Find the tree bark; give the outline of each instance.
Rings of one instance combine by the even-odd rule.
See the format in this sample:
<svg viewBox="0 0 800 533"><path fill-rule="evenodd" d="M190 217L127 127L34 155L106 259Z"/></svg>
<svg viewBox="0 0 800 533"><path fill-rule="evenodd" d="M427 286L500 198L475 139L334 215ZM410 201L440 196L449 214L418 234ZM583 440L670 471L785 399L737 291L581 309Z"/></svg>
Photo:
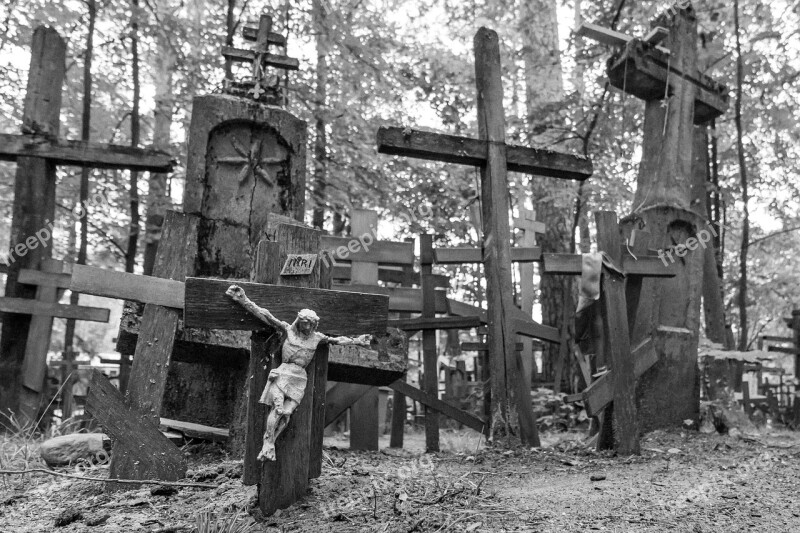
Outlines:
<svg viewBox="0 0 800 533"><path fill-rule="evenodd" d="M177 57L166 30L163 26L156 37L156 49L153 66L155 90L155 103L153 137L153 147L170 152L170 130L172 123L174 102L172 77ZM151 173L148 180L148 187L144 260L144 275L150 275L153 269L156 251L160 241L162 227L166 211L170 206L167 188L167 174ZM156 3L156 8L163 24L164 17L168 16L160 3Z"/></svg>
<svg viewBox="0 0 800 533"><path fill-rule="evenodd" d="M138 147L140 140L140 87L138 41L138 30L139 0L131 0L132 13L131 28L131 51L133 94L131 117L131 146ZM138 171L130 171L129 192L129 199L130 223L128 240L125 259L125 272L134 272L140 229L139 198L138 191Z"/></svg>
<svg viewBox="0 0 800 533"><path fill-rule="evenodd" d="M739 288L737 300L739 311L739 336L738 349L742 351L747 350L748 344L747 303L747 261L749 241L749 198L747 174L743 140L742 114L741 110L742 102L742 89L744 72L740 36L739 0L734 0L734 25L737 60L736 59L735 121L737 140L736 140L743 208L742 215L742 231L739 255Z"/></svg>
<svg viewBox="0 0 800 533"><path fill-rule="evenodd" d="M325 8L321 0L315 0L313 4L313 12L317 51L316 82L314 106L315 133L314 152L313 211L312 225L316 228L324 229L327 180L327 142L326 121L327 89L329 73L328 62L329 45L327 32Z"/></svg>
<svg viewBox="0 0 800 533"><path fill-rule="evenodd" d="M234 16L234 12L236 4L236 0L227 0L226 23L226 29L225 46L233 46L233 40L236 28L236 24ZM225 79L232 79L232 63L231 59L226 57L225 60Z"/></svg>

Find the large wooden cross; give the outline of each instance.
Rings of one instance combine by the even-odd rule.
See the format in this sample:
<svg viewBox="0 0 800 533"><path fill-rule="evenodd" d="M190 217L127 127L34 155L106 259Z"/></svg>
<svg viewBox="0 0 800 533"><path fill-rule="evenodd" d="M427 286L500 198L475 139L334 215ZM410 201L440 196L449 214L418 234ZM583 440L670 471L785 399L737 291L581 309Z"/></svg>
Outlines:
<svg viewBox="0 0 800 533"><path fill-rule="evenodd" d="M18 272L22 269L39 269L43 261L50 257L52 248L50 239L33 249L29 249L29 241L55 219L56 165L111 169L128 169L133 171L168 172L174 166L170 154L156 150L63 139L59 137L59 119L65 71L66 44L53 28L38 27L33 34L31 61L22 117L22 135L0 134L0 160L16 161L15 193L10 244L14 259L9 266L5 294L9 298L36 298L34 286L18 282ZM27 349L32 329L30 315L8 314L3 317L3 331L0 337L0 411L29 411L39 399L35 389L26 390L20 379L21 362L34 355ZM40 333L46 323L40 320L35 329ZM25 254L15 250L21 246L26 249ZM43 350L40 346L35 349L41 355ZM41 360L34 365L41 368Z"/></svg>
<svg viewBox="0 0 800 533"><path fill-rule="evenodd" d="M232 282L226 280L187 278L184 323L186 327L253 331L248 383L249 387L245 457L245 483L259 483L259 504L263 513L268 514L292 504L305 494L309 479L320 475L324 423L328 352L327 347L321 345L307 371L309 377L305 395L277 442L276 451L277 461L260 463L255 459L261 447L265 420L265 408L257 402L270 370L280 364L280 344L274 332L227 297L225 292ZM330 284L330 273L323 261L318 260L310 274L286 276L280 274L289 254L317 254L320 249L320 231L286 224L277 226L273 241L261 241L253 269L255 283L238 283L254 302L268 309L279 319L291 323L300 309L309 307L320 315L319 331L334 335L353 335L385 332L388 313L388 300L387 296L353 293L316 288Z"/></svg>
<svg viewBox="0 0 800 533"><path fill-rule="evenodd" d="M275 104L277 95L276 85L269 85L267 78L267 67L288 70L299 70L299 60L284 55L272 54L269 50L270 45L277 45L286 48L286 37L272 31L272 16L262 14L259 20L258 27L243 27L243 37L247 40L255 43L251 50L226 46L222 47L222 54L227 61L247 63L251 63L251 76L243 81L225 80L225 88L227 92L241 96L249 96L259 101L266 95L268 102ZM281 103L285 103L286 95Z"/></svg>
<svg viewBox="0 0 800 533"><path fill-rule="evenodd" d="M607 360L610 371L590 385L583 397L591 414L597 414L600 409L607 407L604 419L607 423L613 420L614 447L621 454L639 453L638 426L635 399L635 380L657 361L652 340L647 338L632 350L630 334L634 324L643 277L670 277L675 275L672 266L659 258L648 255L646 233L638 232L631 247L622 242L615 212L601 211L596 213L598 251L606 253L614 269L604 264L601 277L601 313L603 317ZM544 254L544 274L581 274L583 257L575 254ZM600 447L607 442L606 435L601 435L597 442ZM613 407L608 407L613 399Z"/></svg>
<svg viewBox="0 0 800 533"><path fill-rule="evenodd" d="M592 174L591 161L579 157L506 144L498 33L481 27L474 38L474 45L479 135L478 139L419 132L408 128L381 128L378 132L378 150L384 153L481 167L481 186L484 262L487 282L489 338L492 366L492 395L495 411L500 413L502 419L508 421L509 403L517 407L522 443L533 445L538 440L529 391L524 383L521 358L515 349L516 339L512 318L515 314L512 284L507 170L566 179L584 180Z"/></svg>

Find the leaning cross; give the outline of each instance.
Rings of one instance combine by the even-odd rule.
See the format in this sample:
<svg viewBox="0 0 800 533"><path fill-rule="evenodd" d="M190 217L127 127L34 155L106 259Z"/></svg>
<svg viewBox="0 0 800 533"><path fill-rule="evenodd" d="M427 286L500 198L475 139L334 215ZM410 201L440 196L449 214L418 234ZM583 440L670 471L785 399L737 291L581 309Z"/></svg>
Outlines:
<svg viewBox="0 0 800 533"><path fill-rule="evenodd" d="M503 419L508 420L509 403L517 407L522 442L534 446L538 439L529 391L522 376L522 361L515 349L516 339L512 318L517 310L512 301L512 288L508 189L506 175L508 170L563 179L586 180L592 173L591 161L580 157L506 144L498 33L481 27L474 38L474 45L479 139L420 132L407 128L380 128L377 138L379 152L481 167L481 186L484 262L487 281L487 297L489 312L489 345L491 349L492 398L497 400L494 404Z"/></svg>
<svg viewBox="0 0 800 533"><path fill-rule="evenodd" d="M324 401L326 388L328 352L322 345L304 371L307 375L304 393L282 433L275 443L275 461L258 461L257 457L264 447L262 439L268 422L264 406L258 399L268 383L270 370L279 368L282 362L280 336L272 334L276 332L225 293L231 286L231 281L187 277L185 295L184 326L209 329L253 331L250 362L248 373L248 399L244 483L259 485L259 505L263 513L268 514L292 504L304 495L308 486L308 479L319 475L325 414ZM292 254L319 253L320 232L308 228L281 223L275 230L274 241L263 241L259 244L253 270L254 282L237 284L257 306L266 308L280 321L292 323L301 309L312 309L320 316L319 329L329 335L344 336L385 332L388 314L388 297L381 295L372 295L315 288L330 281L325 261L317 260L311 273L303 275L281 275L282 267ZM266 455L271 456L271 448Z"/></svg>
<svg viewBox="0 0 800 533"><path fill-rule="evenodd" d="M272 32L272 17L268 15L261 15L258 28L248 27L243 28L243 36L247 40L256 42L252 50L243 49L227 46L222 47L222 54L227 60L235 62L251 63L251 77L239 83L233 80L225 80L225 90L230 93L241 96L250 95L256 100L260 100L273 86L268 85L266 71L267 66L285 70L299 70L299 60L283 55L277 55L269 52L269 45L286 46L286 38L279 34Z"/></svg>
<svg viewBox="0 0 800 533"><path fill-rule="evenodd" d="M601 211L595 213L598 249L606 254L614 269L604 263L601 279L602 314L604 322L611 370L591 385L584 395L594 414L613 400L613 408L606 408L605 419L610 420L613 415L614 448L621 454L639 454L638 427L635 400L635 380L657 361L652 341L648 338L631 350L630 330L633 326L643 277L671 277L675 275L673 267L657 257L647 255L647 233L638 232L632 249L622 243L615 212ZM545 254L543 271L548 274L582 274L582 256L573 254ZM597 444L603 444L602 434Z"/></svg>

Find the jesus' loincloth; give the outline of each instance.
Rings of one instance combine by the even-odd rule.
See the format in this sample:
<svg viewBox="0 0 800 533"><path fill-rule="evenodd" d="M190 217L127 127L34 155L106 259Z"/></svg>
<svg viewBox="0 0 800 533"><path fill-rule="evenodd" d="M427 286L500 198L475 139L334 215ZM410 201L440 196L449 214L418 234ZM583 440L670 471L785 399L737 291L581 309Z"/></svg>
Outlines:
<svg viewBox="0 0 800 533"><path fill-rule="evenodd" d="M275 386L283 393L285 397L293 400L299 404L303 398L308 380L306 370L302 367L293 363L282 363L279 367L270 371L267 384L264 389L260 398L259 402L263 404L271 405L271 399L268 392L271 386Z"/></svg>

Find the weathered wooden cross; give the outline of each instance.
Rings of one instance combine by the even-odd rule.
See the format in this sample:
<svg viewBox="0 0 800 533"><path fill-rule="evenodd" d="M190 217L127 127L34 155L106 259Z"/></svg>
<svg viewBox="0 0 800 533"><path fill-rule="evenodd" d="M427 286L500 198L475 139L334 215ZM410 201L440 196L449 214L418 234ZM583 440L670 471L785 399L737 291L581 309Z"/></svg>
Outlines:
<svg viewBox="0 0 800 533"><path fill-rule="evenodd" d="M378 132L378 150L382 153L481 167L481 189L483 236L483 259L487 281L489 340L492 364L492 396L496 411L508 423L509 403L517 408L522 442L533 445L538 439L529 391L525 384L521 359L515 349L516 335L513 319L519 310L513 305L507 171L515 171L564 179L584 180L592 174L592 166L590 160L559 153L505 144L505 124L498 33L481 27L474 38L474 45L479 135L478 139L419 132L408 128L381 128Z"/></svg>
<svg viewBox="0 0 800 533"><path fill-rule="evenodd" d="M36 286L36 299L0 297L0 312L15 314L30 315L30 321L21 372L21 384L19 402L19 412L22 423L32 423L38 419L41 406L41 398L47 370L47 355L49 348L54 317L84 321L109 322L109 309L61 304L57 303L64 291L59 289L64 277L69 275L65 272L66 266L63 262L45 258L41 265L41 270L21 269L17 280L19 284ZM71 368L65 368L65 376L69 375Z"/></svg>
<svg viewBox="0 0 800 533"><path fill-rule="evenodd" d="M265 407L257 402L270 370L280 365L280 337L224 294L232 281L197 278L187 278L184 323L186 327L253 331L248 387L247 431L245 453L245 483L259 483L259 506L266 515L288 506L305 495L309 478L320 476L327 373L328 349L324 344L318 348L313 361L307 368L308 380L304 397L277 442L276 451L277 460L259 463L256 456L261 448L265 421ZM388 314L388 297L316 288L330 283L330 273L324 261L318 260L309 275L280 276L281 268L291 254L317 254L320 249L320 232L306 227L283 224L276 227L273 241L261 241L253 269L255 283L238 283L255 303L266 308L279 319L292 323L299 309L310 308L320 315L319 331L332 335L385 334Z"/></svg>
<svg viewBox="0 0 800 533"><path fill-rule="evenodd" d="M610 264L604 261L601 278L601 300L606 350L610 371L592 383L583 395L589 414L594 415L607 406L604 418L607 424L613 419L614 448L621 454L639 454L638 425L635 400L636 379L658 361L652 340L648 338L631 350L630 332L633 327L643 277L674 277L673 269L659 258L647 255L647 233L637 232L632 249L622 243L615 212L605 211L595 212L598 250L605 253ZM544 270L545 274L582 274L582 255L569 254L544 254ZM605 445L607 435L600 435L598 446ZM613 399L613 407L608 407Z"/></svg>
<svg viewBox="0 0 800 533"><path fill-rule="evenodd" d="M22 135L0 134L0 160L16 161L15 193L10 245L13 258L9 267L5 295L10 298L36 298L34 286L18 283L18 274L21 269L39 269L42 260L50 257L52 244L49 238L40 245L31 247L29 243L55 219L56 165L158 172L169 172L173 164L171 156L161 151L62 139L59 135L59 119L65 70L66 44L53 28L40 26L33 32L31 61L22 118ZM0 410L29 411L38 400L38 388L25 391L20 376L23 361L35 355L27 349L27 339L31 339L31 314L7 314L3 320L3 330L0 343ZM37 329L47 326L45 318L36 324ZM20 409L20 400L26 405ZM40 346L35 349L42 354Z"/></svg>
<svg viewBox="0 0 800 533"><path fill-rule="evenodd" d="M227 60L235 62L251 63L252 68L250 78L240 82L232 80L225 80L225 90L231 94L242 96L249 96L258 101L263 99L270 104L284 103L279 101L277 84L270 85L267 79L266 67L271 67L286 70L299 70L299 60L283 55L269 53L269 45L286 46L286 37L272 31L272 16L261 14L258 27L243 27L243 36L246 40L256 42L252 50L243 49L227 46L222 47L222 54Z"/></svg>

